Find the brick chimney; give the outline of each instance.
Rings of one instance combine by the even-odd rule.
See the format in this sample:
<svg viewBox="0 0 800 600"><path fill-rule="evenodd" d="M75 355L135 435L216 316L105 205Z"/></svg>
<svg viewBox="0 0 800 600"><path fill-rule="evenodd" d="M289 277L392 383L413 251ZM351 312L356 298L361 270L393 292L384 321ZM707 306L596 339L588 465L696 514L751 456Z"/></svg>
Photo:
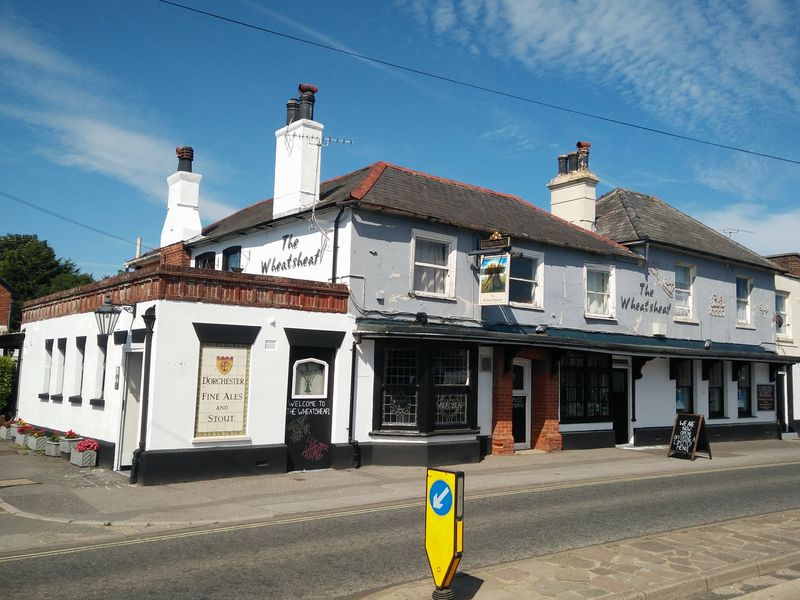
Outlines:
<svg viewBox="0 0 800 600"><path fill-rule="evenodd" d="M201 233L202 229L199 212L199 185L203 175L192 173L192 165L194 154L192 147L185 146L176 148L176 154L179 160L177 171L167 179L168 187L168 209L161 235L160 246L164 247L177 242L185 241Z"/></svg>
<svg viewBox="0 0 800 600"><path fill-rule="evenodd" d="M584 141L580 141L576 144L577 150L567 155L558 156L558 174L547 186L551 191L551 213L572 223L591 231L595 231L596 207L596 188L599 178L589 170L589 150L591 143Z"/></svg>
<svg viewBox="0 0 800 600"><path fill-rule="evenodd" d="M287 103L286 125L275 132L276 140L276 155L273 202L273 218L293 214L312 207L319 199L322 133L323 125L315 121L313 112L317 87L311 84L300 84L298 89L300 93L299 99L292 98Z"/></svg>

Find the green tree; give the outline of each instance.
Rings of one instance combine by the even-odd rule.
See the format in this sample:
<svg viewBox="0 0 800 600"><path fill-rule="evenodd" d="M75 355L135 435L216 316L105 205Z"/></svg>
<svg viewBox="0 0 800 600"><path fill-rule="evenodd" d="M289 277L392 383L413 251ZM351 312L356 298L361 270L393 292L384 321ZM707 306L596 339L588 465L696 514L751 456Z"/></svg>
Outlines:
<svg viewBox="0 0 800 600"><path fill-rule="evenodd" d="M92 282L94 278L89 274L81 273L71 260L58 258L46 241L39 240L37 235L8 234L0 237L0 277L13 288L15 295L12 305L10 327L12 331L20 327L22 301L27 300Z"/></svg>

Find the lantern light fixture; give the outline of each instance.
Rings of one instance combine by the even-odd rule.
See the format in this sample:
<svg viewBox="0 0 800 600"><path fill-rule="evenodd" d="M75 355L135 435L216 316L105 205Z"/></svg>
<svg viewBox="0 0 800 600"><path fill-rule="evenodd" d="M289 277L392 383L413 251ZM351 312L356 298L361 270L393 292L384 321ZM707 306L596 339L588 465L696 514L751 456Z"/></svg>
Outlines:
<svg viewBox="0 0 800 600"><path fill-rule="evenodd" d="M121 311L124 310L132 315L135 320L136 314L136 305L130 304L113 304L109 295L106 295L101 306L94 311L99 333L106 336L111 335L114 331Z"/></svg>

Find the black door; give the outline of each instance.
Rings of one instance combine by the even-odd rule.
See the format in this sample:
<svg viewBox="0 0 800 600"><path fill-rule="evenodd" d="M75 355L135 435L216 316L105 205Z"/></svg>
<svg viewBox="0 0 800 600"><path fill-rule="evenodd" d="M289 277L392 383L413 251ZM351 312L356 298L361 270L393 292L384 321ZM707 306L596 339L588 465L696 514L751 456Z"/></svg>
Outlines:
<svg viewBox="0 0 800 600"><path fill-rule="evenodd" d="M624 444L629 442L628 425L628 393L627 386L628 370L614 369L612 372L612 377L611 398L613 410L613 422L615 434L615 444Z"/></svg>
<svg viewBox="0 0 800 600"><path fill-rule="evenodd" d="M335 349L298 346L293 346L290 351L289 372L289 382L286 409L286 419L285 442L287 446L287 462L288 470L309 470L327 468L331 467L331 443L333 368Z"/></svg>
<svg viewBox="0 0 800 600"><path fill-rule="evenodd" d="M513 376L512 413L512 431L513 439L515 444L526 444L528 441L528 432L527 411L529 382L525 381L528 369L520 364L515 364L513 367Z"/></svg>

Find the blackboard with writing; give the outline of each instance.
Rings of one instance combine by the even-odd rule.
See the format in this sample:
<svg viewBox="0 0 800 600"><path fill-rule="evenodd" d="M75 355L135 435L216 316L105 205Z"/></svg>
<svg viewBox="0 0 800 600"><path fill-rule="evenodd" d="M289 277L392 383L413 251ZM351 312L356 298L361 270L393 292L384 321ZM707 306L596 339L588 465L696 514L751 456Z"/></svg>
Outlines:
<svg viewBox="0 0 800 600"><path fill-rule="evenodd" d="M707 453L711 460L711 451L703 415L683 413L677 413L670 440L670 444L667 456L694 460L697 452Z"/></svg>

